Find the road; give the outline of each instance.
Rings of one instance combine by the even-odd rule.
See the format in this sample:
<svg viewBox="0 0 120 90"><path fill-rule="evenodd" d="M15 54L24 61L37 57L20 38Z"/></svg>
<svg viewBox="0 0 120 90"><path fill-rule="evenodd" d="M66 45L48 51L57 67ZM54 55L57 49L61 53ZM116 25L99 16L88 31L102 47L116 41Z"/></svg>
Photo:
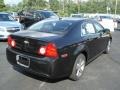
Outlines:
<svg viewBox="0 0 120 90"><path fill-rule="evenodd" d="M115 31L117 32L113 33L113 40L111 49L110 54L103 54L95 60L86 66L86 70L84 74L80 80L78 81L72 81L68 79L56 80L55 81L49 80L48 79L36 76L29 73L27 73L18 69L13 69L11 65L7 62L6 56L6 52L5 50L7 46L7 43L2 41L1 43L0 41L0 90L120 90L120 31Z"/></svg>

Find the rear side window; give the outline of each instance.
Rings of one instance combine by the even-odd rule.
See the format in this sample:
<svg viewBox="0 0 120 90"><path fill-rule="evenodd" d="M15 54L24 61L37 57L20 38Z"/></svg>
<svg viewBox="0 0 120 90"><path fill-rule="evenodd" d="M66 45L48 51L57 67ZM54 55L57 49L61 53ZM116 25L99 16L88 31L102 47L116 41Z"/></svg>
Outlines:
<svg viewBox="0 0 120 90"><path fill-rule="evenodd" d="M81 35L83 36L87 34L86 27L85 29L85 24L86 23L82 24L81 29Z"/></svg>
<svg viewBox="0 0 120 90"><path fill-rule="evenodd" d="M92 34L96 32L95 31L94 27L92 23L87 23L86 26L86 30L88 34Z"/></svg>
<svg viewBox="0 0 120 90"><path fill-rule="evenodd" d="M94 34L95 33L95 29L92 23L86 22L87 23L83 23L81 27L81 34L83 35L90 34Z"/></svg>

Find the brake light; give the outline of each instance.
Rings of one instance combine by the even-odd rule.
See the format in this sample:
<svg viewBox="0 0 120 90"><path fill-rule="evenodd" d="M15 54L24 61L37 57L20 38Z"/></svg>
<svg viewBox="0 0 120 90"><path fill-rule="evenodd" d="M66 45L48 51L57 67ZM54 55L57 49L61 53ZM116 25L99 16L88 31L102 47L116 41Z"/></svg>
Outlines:
<svg viewBox="0 0 120 90"><path fill-rule="evenodd" d="M14 48L15 46L16 48L16 43L14 39L13 40L11 36L9 36L8 39L8 44L9 46Z"/></svg>
<svg viewBox="0 0 120 90"><path fill-rule="evenodd" d="M57 58L58 56L57 48L56 48L55 44L51 43L49 43L45 46L43 46L39 48L38 53L40 55L47 56L45 57Z"/></svg>

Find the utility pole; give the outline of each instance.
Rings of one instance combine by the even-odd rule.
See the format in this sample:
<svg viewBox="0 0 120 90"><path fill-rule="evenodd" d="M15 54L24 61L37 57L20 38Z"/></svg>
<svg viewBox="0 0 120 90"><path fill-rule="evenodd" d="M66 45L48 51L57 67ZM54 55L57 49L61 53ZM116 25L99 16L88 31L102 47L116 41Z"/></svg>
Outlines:
<svg viewBox="0 0 120 90"><path fill-rule="evenodd" d="M116 0L115 9L115 16L117 13L117 9L118 1Z"/></svg>
<svg viewBox="0 0 120 90"><path fill-rule="evenodd" d="M65 0L63 0L63 12L65 12Z"/></svg>
<svg viewBox="0 0 120 90"><path fill-rule="evenodd" d="M61 0L59 0L59 10L61 10Z"/></svg>
<svg viewBox="0 0 120 90"><path fill-rule="evenodd" d="M51 9L51 0L48 0L48 8Z"/></svg>
<svg viewBox="0 0 120 90"><path fill-rule="evenodd" d="M80 7L80 0L77 0L78 6L78 13L79 15Z"/></svg>

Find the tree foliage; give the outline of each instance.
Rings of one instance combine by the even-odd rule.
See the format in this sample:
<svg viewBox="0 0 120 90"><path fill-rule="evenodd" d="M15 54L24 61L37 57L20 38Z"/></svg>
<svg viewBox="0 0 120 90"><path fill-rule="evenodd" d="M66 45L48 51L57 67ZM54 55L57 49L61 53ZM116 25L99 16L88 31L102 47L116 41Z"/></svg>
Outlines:
<svg viewBox="0 0 120 90"><path fill-rule="evenodd" d="M2 11L6 10L6 7L4 3L4 0L0 0L0 11Z"/></svg>
<svg viewBox="0 0 120 90"><path fill-rule="evenodd" d="M46 2L46 0L22 0L24 1L20 3L16 6L9 8L9 10L16 11L25 10L36 9L34 10L43 9L49 9L55 11L57 11L60 15L64 16L68 16L72 13L79 13L77 12L84 13L105 13L107 12L106 8L108 7L111 9L108 12L113 14L115 11L115 6L116 2L115 1L117 0L89 0L88 2L84 2L74 3L73 0L49 0L49 2ZM120 12L120 0L118 0L117 10L117 14L119 14ZM4 4L1 5L1 1L2 1L4 0L0 0L0 8L1 6L4 7ZM81 1L83 0L78 0Z"/></svg>

